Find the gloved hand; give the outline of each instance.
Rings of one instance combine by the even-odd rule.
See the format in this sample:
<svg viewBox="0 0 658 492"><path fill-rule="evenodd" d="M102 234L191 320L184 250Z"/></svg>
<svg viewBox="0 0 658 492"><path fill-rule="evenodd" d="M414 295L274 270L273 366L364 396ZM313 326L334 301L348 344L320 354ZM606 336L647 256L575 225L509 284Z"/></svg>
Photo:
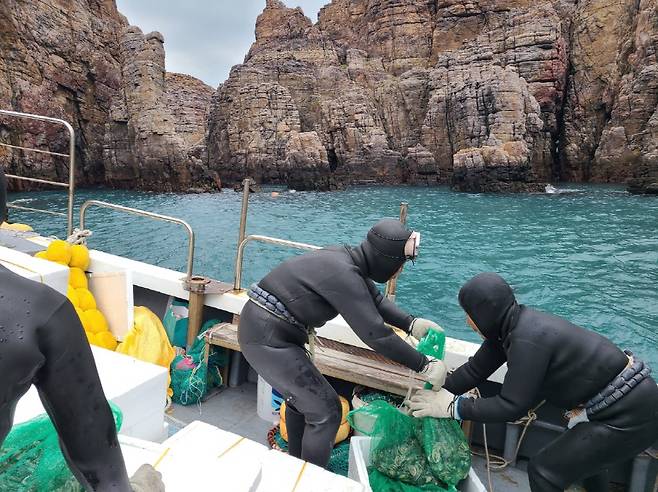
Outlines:
<svg viewBox="0 0 658 492"><path fill-rule="evenodd" d="M427 333L431 329L441 332L445 331L439 326L439 325L430 320L425 319L421 318L415 318L411 324L411 328L410 332L412 336L419 340L421 340Z"/></svg>
<svg viewBox="0 0 658 492"><path fill-rule="evenodd" d="M426 381L432 384L432 390L436 392L440 390L445 383L447 373L447 369L443 361L440 360L431 356L427 356L428 362L424 369L419 372L420 376Z"/></svg>
<svg viewBox="0 0 658 492"><path fill-rule="evenodd" d="M162 476L160 472L156 471L154 467L148 464L143 464L130 479L130 483L133 492L165 492L165 487L162 481Z"/></svg>
<svg viewBox="0 0 658 492"><path fill-rule="evenodd" d="M439 391L425 390L418 390L410 399L403 403L411 410L411 414L415 417L455 418L455 410L456 400L455 395L444 389Z"/></svg>

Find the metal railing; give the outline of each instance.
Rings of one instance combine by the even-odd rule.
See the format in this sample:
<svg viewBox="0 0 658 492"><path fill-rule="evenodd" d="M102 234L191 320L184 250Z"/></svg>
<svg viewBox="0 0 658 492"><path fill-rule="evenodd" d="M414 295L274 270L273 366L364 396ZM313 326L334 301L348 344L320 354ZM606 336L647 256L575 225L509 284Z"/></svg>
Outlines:
<svg viewBox="0 0 658 492"><path fill-rule="evenodd" d="M189 239L187 260L186 279L188 283L192 280L193 272L194 253L195 243L195 235L190 225L183 220L177 218L151 212L96 200L89 200L83 203L80 212L80 229L85 229L85 219L87 210L93 206L110 209L153 219L182 225L186 229Z"/></svg>
<svg viewBox="0 0 658 492"><path fill-rule="evenodd" d="M249 242L254 241L278 245L295 249L308 250L319 250L321 247L304 243L280 239L267 236L257 235L249 235L241 241L238 250L236 261L234 284L234 288L236 291L241 289L242 268L244 249Z"/></svg>
<svg viewBox="0 0 658 492"><path fill-rule="evenodd" d="M69 158L69 179L68 183L35 178L26 177L10 174L6 174L7 179L8 178L60 187L64 187L68 188L68 205L66 214L52 211L34 208L8 203L7 206L11 208L34 212L44 213L59 216L67 217L67 236L72 234L73 230L74 201L75 183L75 132L72 126L65 120L43 116L0 109L0 115L21 118L30 119L58 124L65 126L69 133L69 153L67 154L20 146L0 142L0 146L20 150Z"/></svg>

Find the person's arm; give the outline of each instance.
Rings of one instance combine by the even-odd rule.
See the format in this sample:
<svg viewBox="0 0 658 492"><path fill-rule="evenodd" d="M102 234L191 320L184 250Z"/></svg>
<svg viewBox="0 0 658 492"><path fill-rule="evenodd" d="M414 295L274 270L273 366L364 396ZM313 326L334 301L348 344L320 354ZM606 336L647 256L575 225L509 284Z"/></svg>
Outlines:
<svg viewBox="0 0 658 492"><path fill-rule="evenodd" d="M377 310L385 322L402 330L409 334L414 317L403 310L383 295L372 280L366 279L365 281L369 291Z"/></svg>
<svg viewBox="0 0 658 492"><path fill-rule="evenodd" d="M473 399L468 397L459 399L458 414L462 419L483 422L507 422L514 421L522 416L537 402L540 389L546 373L551 356L545 348L528 341L513 341L508 353L508 369L500 393L494 397Z"/></svg>
<svg viewBox="0 0 658 492"><path fill-rule="evenodd" d="M448 375L444 387L453 394L460 395L476 387L483 382L501 366L506 360L506 356L501 344L490 340L485 340L475 354L464 364Z"/></svg>
<svg viewBox="0 0 658 492"><path fill-rule="evenodd" d="M428 359L422 354L413 348L386 326L382 317L375 304L368 285L362 276L355 271L344 270L338 272L319 286L317 290L342 316L359 338L375 351L417 372L423 370L428 363Z"/></svg>
<svg viewBox="0 0 658 492"><path fill-rule="evenodd" d="M59 435L61 448L70 468L78 480L87 490L121 492L130 492L131 488L118 440L114 420L102 388L91 350L76 312L70 302L65 301L40 328L38 335L40 349L45 358L45 363L38 373L35 381L41 400Z"/></svg>

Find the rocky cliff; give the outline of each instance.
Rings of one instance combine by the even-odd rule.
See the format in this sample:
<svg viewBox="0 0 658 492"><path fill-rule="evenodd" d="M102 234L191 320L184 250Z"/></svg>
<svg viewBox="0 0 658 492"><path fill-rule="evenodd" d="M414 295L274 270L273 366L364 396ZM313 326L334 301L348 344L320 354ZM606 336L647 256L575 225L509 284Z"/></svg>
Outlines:
<svg viewBox="0 0 658 492"><path fill-rule="evenodd" d="M658 17L656 0L334 0L322 9L315 24L298 8L288 8L280 0L267 0L256 24L256 39L242 64L234 67L227 81L215 91L193 77L165 72L163 37L157 32L144 34L117 11L114 0L0 0L0 107L63 118L75 126L79 184L161 190L205 190L238 183L249 174L261 182L284 183L299 189L332 190L351 183L449 183L461 191L536 191L550 180L628 182L631 191L658 193ZM67 153L67 134L61 128L28 121L19 123L0 117L0 141L17 146L31 146ZM0 147L0 165L17 174L65 179L67 159Z"/></svg>
<svg viewBox="0 0 658 492"><path fill-rule="evenodd" d="M118 187L165 190L211 189L217 187L218 177L203 164L204 140L208 106L214 90L192 77L165 73L163 39L159 33L143 34L119 13L113 0L0 0L0 108L61 118L71 123L76 131L77 180L80 185L105 184ZM0 141L23 147L34 147L61 153L68 153L68 133L61 127L27 120L19 121L3 117L0 121ZM68 162L65 158L0 147L0 164L15 174L65 180L68 174ZM26 187L26 183L12 182L14 188Z"/></svg>
<svg viewBox="0 0 658 492"><path fill-rule="evenodd" d="M235 67L212 101L208 129L208 165L231 184L248 174L261 180L310 189L331 189L344 183L367 182L451 183L455 189L467 191L533 191L549 180L632 181L634 189L646 190L656 176L656 0L579 1L550 0L334 0L322 9L314 25L299 8L293 10L277 0L269 0L256 25L256 39L243 64Z"/></svg>

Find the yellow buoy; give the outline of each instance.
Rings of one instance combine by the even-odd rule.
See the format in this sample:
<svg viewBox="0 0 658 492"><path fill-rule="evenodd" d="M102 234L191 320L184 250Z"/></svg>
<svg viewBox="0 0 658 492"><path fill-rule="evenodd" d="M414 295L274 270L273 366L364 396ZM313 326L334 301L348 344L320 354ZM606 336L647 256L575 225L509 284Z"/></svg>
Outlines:
<svg viewBox="0 0 658 492"><path fill-rule="evenodd" d="M65 241L61 240L55 240L51 242L46 251L47 258L51 261L69 266L68 265L71 259L71 248L70 244Z"/></svg>
<svg viewBox="0 0 658 492"><path fill-rule="evenodd" d="M67 288L67 297L72 304L77 310L79 307L79 297L75 289L73 288L69 285Z"/></svg>
<svg viewBox="0 0 658 492"><path fill-rule="evenodd" d="M78 296L79 300L79 307L84 311L97 308L96 302L92 293L88 289L84 288L77 288L75 290Z"/></svg>
<svg viewBox="0 0 658 492"><path fill-rule="evenodd" d="M19 232L29 232L33 231L33 228L28 225L24 224L16 223L12 223L2 222L0 226L0 229L9 230Z"/></svg>
<svg viewBox="0 0 658 492"><path fill-rule="evenodd" d="M85 334L90 344L96 345L96 338L95 334L85 330Z"/></svg>
<svg viewBox="0 0 658 492"><path fill-rule="evenodd" d="M102 331L102 332L95 334L96 344L97 345L103 348L114 351L117 347L118 343L116 339L110 331Z"/></svg>
<svg viewBox="0 0 658 492"><path fill-rule="evenodd" d="M79 268L75 267L71 267L69 275L69 285L76 289L81 288L88 289L88 281L86 276L83 270Z"/></svg>
<svg viewBox="0 0 658 492"><path fill-rule="evenodd" d="M47 253L44 249L44 251L40 251L35 254L34 256L37 258L43 259L44 260L49 261L49 259L47 255Z"/></svg>
<svg viewBox="0 0 658 492"><path fill-rule="evenodd" d="M104 331L108 331L109 327L106 319L100 311L96 309L90 309L83 312L82 318L83 326L85 330L97 334Z"/></svg>
<svg viewBox="0 0 658 492"><path fill-rule="evenodd" d="M350 431L350 427L347 421L347 415L349 412L349 404L347 400L340 395L340 399L342 410L342 415L341 424L337 433L335 441L335 444L341 442L347 438ZM280 435L287 443L288 439L287 429L285 419L285 400L280 407Z"/></svg>
<svg viewBox="0 0 658 492"><path fill-rule="evenodd" d="M71 248L71 256L69 264L71 267L75 267L85 271L88 269L90 261L89 252L88 248L83 245L72 245Z"/></svg>

